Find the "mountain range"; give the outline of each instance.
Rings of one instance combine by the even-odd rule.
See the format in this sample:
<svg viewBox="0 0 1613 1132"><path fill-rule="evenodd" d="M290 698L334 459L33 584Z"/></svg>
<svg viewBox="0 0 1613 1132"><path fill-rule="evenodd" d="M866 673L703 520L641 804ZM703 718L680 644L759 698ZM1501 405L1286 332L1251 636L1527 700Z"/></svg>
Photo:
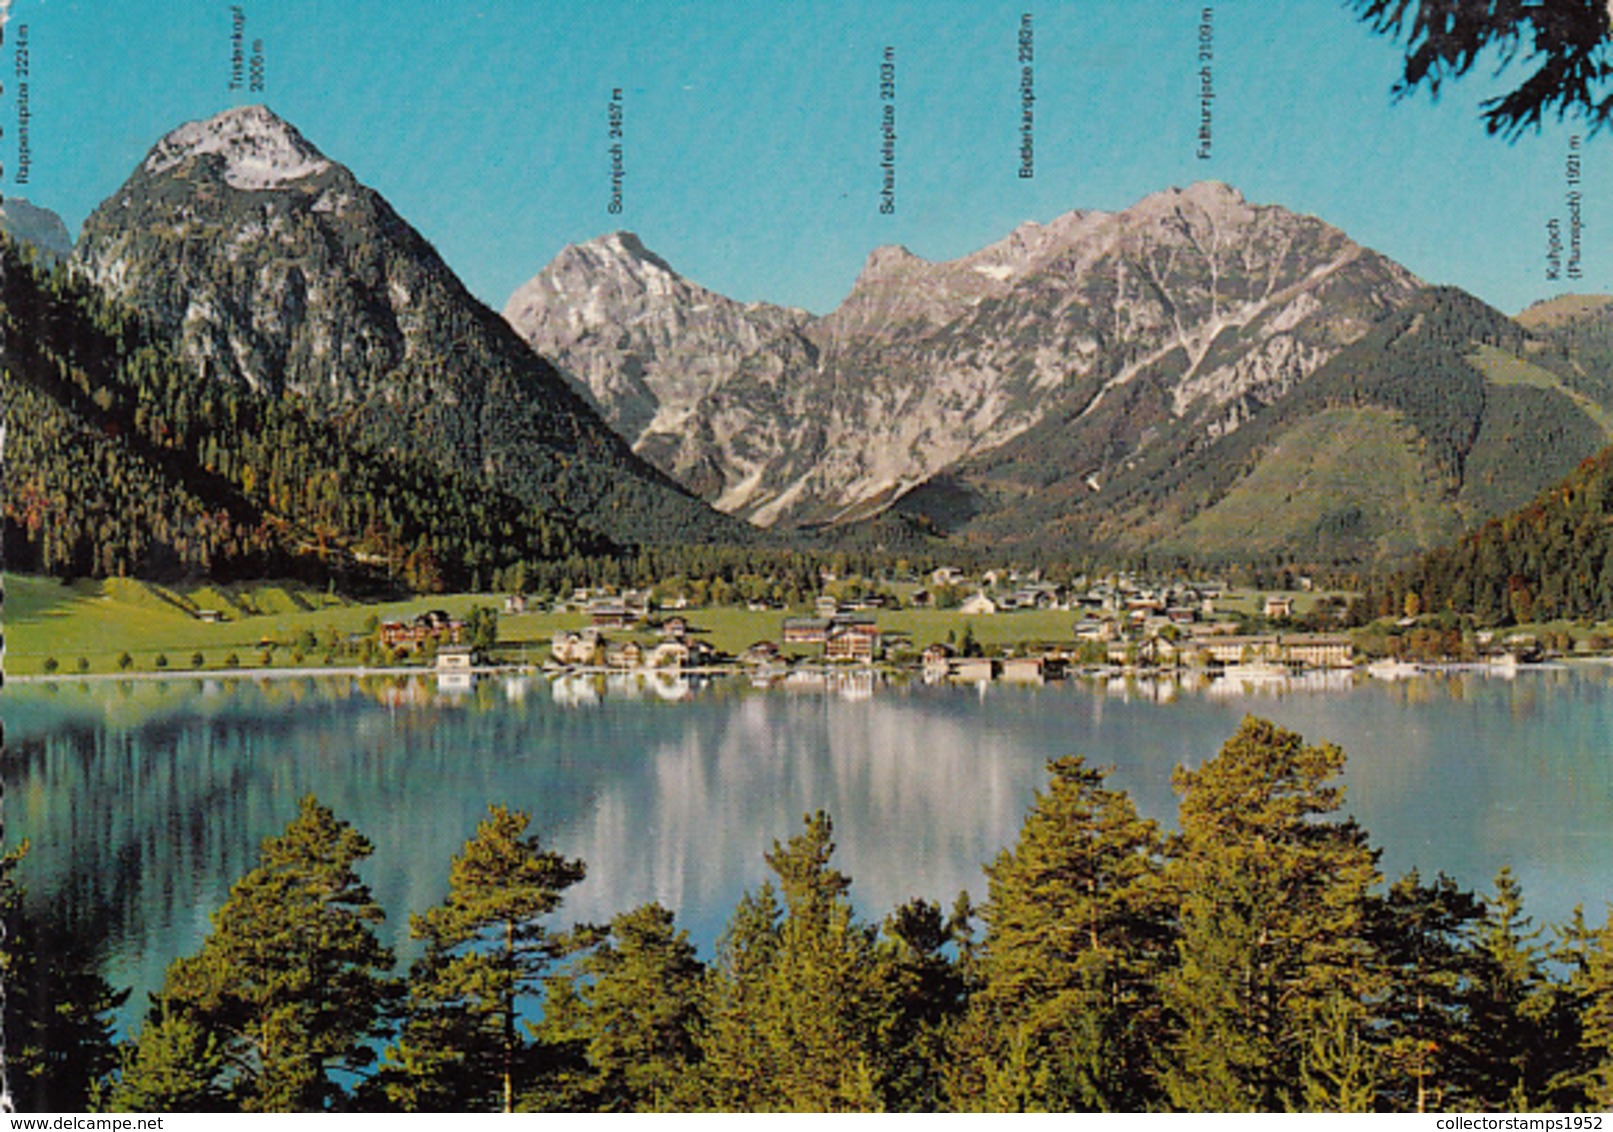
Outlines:
<svg viewBox="0 0 1613 1132"><path fill-rule="evenodd" d="M1249 202L1226 184L1202 183L1157 193L1118 213L1075 211L950 262L930 263L897 246L874 250L847 299L828 315L729 299L686 279L626 231L567 248L508 300L504 315L534 349L552 359L638 452L721 509L765 526L843 524L890 508L977 543L1166 552L1204 558L1297 555L1316 560L1375 561L1430 547L1493 511L1519 505L1609 439L1609 396L1590 372L1565 362L1557 345L1457 290L1433 287L1319 219ZM1425 435L1424 427L1459 432L1456 438Z"/></svg>

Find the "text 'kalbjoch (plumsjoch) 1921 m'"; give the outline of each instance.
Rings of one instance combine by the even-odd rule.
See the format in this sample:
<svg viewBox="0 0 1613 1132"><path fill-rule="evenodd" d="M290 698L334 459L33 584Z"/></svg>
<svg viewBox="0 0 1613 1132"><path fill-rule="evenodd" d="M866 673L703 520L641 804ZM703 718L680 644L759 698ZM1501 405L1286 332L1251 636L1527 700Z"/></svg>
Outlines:
<svg viewBox="0 0 1613 1132"><path fill-rule="evenodd" d="M1580 189L1581 177L1580 139L1578 134L1569 137L1569 152L1566 159L1565 181L1567 186L1566 199L1568 214L1568 255L1565 274L1572 280L1583 279L1582 250L1582 193Z"/></svg>
<svg viewBox="0 0 1613 1132"><path fill-rule="evenodd" d="M624 148L625 128L624 93L622 88L613 88L607 108L607 134L610 144L608 149L611 172L607 213L614 215L622 214L624 207L623 189L625 176L625 159Z"/></svg>
<svg viewBox="0 0 1613 1132"><path fill-rule="evenodd" d="M1032 13L1024 13L1021 18L1018 36L1018 61L1020 68L1020 134L1018 177L1031 180L1034 176L1034 115L1035 93L1034 70L1034 30Z"/></svg>
<svg viewBox="0 0 1613 1132"><path fill-rule="evenodd" d="M1567 249L1566 270L1563 254L1565 249L1563 224L1560 218L1552 217L1547 223L1547 244L1545 277L1547 281L1558 281L1564 278L1578 280L1583 278L1582 239L1582 214L1583 196L1581 188L1582 172L1579 135L1575 134L1568 138L1569 149L1565 163L1565 201L1567 212Z"/></svg>
<svg viewBox="0 0 1613 1132"><path fill-rule="evenodd" d="M886 46L883 50L879 71L879 94L882 106L880 137L880 168L882 173L879 210L880 214L893 215L896 211L896 59L894 46Z"/></svg>

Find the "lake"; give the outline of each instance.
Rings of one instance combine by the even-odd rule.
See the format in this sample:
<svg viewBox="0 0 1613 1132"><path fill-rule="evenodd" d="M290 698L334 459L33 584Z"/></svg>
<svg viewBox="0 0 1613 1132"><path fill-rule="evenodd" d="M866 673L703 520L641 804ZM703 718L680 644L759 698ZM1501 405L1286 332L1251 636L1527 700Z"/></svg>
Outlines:
<svg viewBox="0 0 1613 1132"><path fill-rule="evenodd" d="M34 842L25 872L32 909L99 943L107 977L135 989L123 1021L133 1020L173 957L196 949L232 882L254 865L259 840L280 830L311 791L375 843L363 873L389 914L383 937L408 957L407 912L425 910L445 894L448 863L492 801L531 811L547 845L587 862L588 880L568 893L558 922L598 921L652 899L673 908L707 957L737 899L766 878L763 850L798 831L804 812L823 807L835 818L838 866L851 876L860 913L876 919L913 895L949 903L961 888L984 898L982 865L1012 840L1052 757L1074 752L1108 765L1145 814L1174 823L1173 766L1204 762L1249 712L1347 749L1347 805L1382 850L1385 874L1446 871L1483 892L1502 864L1514 867L1537 923L1562 923L1579 901L1599 921L1613 892L1613 666L1589 663L1520 672L1512 679L1470 670L1389 683L1340 673L1292 685L1184 686L1122 680L976 688L806 678L763 691L738 678L698 684L664 678L482 678L469 688L441 688L433 676L8 683L3 692L7 834Z"/></svg>

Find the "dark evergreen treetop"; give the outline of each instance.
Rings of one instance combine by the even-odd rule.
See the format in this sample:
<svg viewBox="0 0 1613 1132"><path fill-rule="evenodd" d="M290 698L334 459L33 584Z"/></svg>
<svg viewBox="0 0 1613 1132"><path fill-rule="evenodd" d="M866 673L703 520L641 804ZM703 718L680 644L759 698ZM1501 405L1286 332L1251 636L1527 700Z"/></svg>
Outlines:
<svg viewBox="0 0 1613 1132"><path fill-rule="evenodd" d="M585 865L544 847L538 835L529 831L530 815L495 804L450 867L448 896L437 906L411 918L411 934L427 948L410 973L410 1000L402 1032L377 1083L392 1105L416 1112L452 1108L513 1110L517 1094L535 1079L534 1050L519 1029L520 1000L541 992L544 973L568 945L542 921L559 906L564 891L584 878Z"/></svg>
<svg viewBox="0 0 1613 1132"><path fill-rule="evenodd" d="M258 866L234 885L227 901L212 917L213 929L197 954L173 962L112 1096L157 1101L168 1091L174 1104L226 1103L247 1112L323 1111L345 1095L340 1079L374 1062L373 1041L382 1035L394 988L389 976L394 957L375 935L384 914L354 868L373 851L369 842L310 795L282 834L264 840Z"/></svg>
<svg viewBox="0 0 1613 1132"><path fill-rule="evenodd" d="M703 1022L701 991L704 969L685 931L675 928L672 911L652 903L616 916L600 945L582 955L569 971L548 981L543 1021L535 1030L541 1041L574 1051L576 1065L555 1075L559 1080L538 1090L536 1099L542 1107L605 1112L666 1111L687 1103L700 1057L698 1035Z"/></svg>
<svg viewBox="0 0 1613 1132"><path fill-rule="evenodd" d="M1369 890L1377 881L1376 854L1355 822L1341 819L1343 751L1333 744L1306 744L1300 735L1249 716L1216 756L1195 770L1179 768L1173 780L1181 796L1180 831L1169 843L1163 879L1180 921L1179 965L1165 976L1165 998L1177 1029L1165 1082L1172 1104L1192 1111L1270 1109L1301 1103L1311 1087L1323 1083L1307 1063L1310 1040L1323 1028L1339 1026L1347 1043L1370 1034L1367 1006L1381 991L1365 930Z"/></svg>
<svg viewBox="0 0 1613 1132"><path fill-rule="evenodd" d="M1538 128L1546 116L1583 118L1594 132L1613 120L1613 15L1604 0L1489 0L1483 3L1463 3L1450 0L1350 0L1353 7L1375 31L1406 43L1405 72L1393 90L1398 99L1424 86L1436 99L1447 81L1465 76L1481 59L1495 60L1498 70L1533 64L1534 68L1513 90L1482 102L1487 132L1513 140L1530 127Z"/></svg>
<svg viewBox="0 0 1613 1132"><path fill-rule="evenodd" d="M1172 938L1158 890L1161 844L1157 823L1140 817L1128 795L1105 786L1106 772L1074 756L1049 762L1050 784L1038 793L1015 845L986 867L990 896L981 913L990 931L977 959L981 986L973 998L981 1096L987 1107L1028 1102L1024 1086L1035 1079L1046 1082L1036 1103L1056 1108L1137 1109L1157 1100L1153 1042L1159 1038L1160 1010L1156 984Z"/></svg>

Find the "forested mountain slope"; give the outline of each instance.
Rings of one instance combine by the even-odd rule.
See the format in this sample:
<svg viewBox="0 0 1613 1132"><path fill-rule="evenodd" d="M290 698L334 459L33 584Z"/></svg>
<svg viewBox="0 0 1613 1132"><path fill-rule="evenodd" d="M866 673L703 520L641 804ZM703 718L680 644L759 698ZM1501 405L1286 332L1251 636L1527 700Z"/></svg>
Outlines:
<svg viewBox="0 0 1613 1132"><path fill-rule="evenodd" d="M1415 608L1428 612L1453 611L1473 614L1480 622L1491 625L1569 618L1613 619L1613 447L1581 463L1569 476L1525 507L1489 522L1450 546L1430 553L1373 595L1376 606L1383 611L1398 612L1407 608L1407 594L1416 594Z"/></svg>
<svg viewBox="0 0 1613 1132"><path fill-rule="evenodd" d="M281 398L237 384L198 379L136 315L59 269L48 273L0 239L1 318L7 434L4 504L7 565L10 569L72 576L196 574L222 578L284 573L361 584L392 580L424 591L468 583L518 561L534 566L615 551L614 544L564 511L537 507L413 454L382 451L347 441L339 428L295 398Z"/></svg>

